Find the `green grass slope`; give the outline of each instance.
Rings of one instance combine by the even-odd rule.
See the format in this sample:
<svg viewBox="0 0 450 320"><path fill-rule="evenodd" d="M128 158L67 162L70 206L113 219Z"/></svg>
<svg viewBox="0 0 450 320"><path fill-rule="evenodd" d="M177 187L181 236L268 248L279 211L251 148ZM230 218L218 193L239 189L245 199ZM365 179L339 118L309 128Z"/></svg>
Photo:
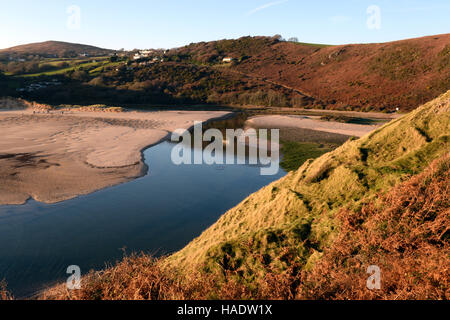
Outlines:
<svg viewBox="0 0 450 320"><path fill-rule="evenodd" d="M255 280L270 272L281 274L293 271L291 267L295 264L300 269L308 270L321 258L324 249L330 246L338 234L340 227L335 215L342 207L354 212L379 193L388 191L395 185L413 175L422 172L429 163L450 151L449 137L450 133L450 91L444 94L407 115L384 126L372 133L358 140L349 141L337 149L313 161L308 161L296 171L262 189L225 214L213 225L179 252L167 258L165 264L179 267L185 273L196 270L227 276L231 273L238 276L240 280L251 287Z"/></svg>

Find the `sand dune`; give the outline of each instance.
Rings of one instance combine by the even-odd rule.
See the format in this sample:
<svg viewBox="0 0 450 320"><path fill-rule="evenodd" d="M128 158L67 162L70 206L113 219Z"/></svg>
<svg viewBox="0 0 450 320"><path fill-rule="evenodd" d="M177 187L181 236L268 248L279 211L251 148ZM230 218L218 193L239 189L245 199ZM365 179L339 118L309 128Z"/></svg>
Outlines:
<svg viewBox="0 0 450 320"><path fill-rule="evenodd" d="M227 116L227 112L168 111L156 112L128 112L118 113L84 112L36 114L29 110L0 111L0 131L2 138L0 142L0 204L22 204L31 197L41 202L52 203L70 199L74 197L131 180L144 174L147 170L141 155L142 150L167 138L175 129L192 127L194 121L202 121Z"/></svg>

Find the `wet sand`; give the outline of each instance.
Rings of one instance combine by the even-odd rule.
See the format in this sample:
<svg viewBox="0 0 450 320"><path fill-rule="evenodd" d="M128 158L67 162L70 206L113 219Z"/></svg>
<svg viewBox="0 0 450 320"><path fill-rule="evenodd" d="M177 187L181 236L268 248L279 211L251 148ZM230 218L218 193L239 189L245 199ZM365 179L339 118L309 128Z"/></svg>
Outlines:
<svg viewBox="0 0 450 320"><path fill-rule="evenodd" d="M142 160L142 150L158 143L170 137L170 133L177 129L186 129L193 126L194 121L206 121L227 116L228 112L208 111L123 112L119 113L89 112L71 112L62 114L58 112L51 114L33 114L33 110L0 111L0 205L11 204L22 204L31 198L44 203L53 203L62 201L135 179L146 173L148 169Z"/></svg>

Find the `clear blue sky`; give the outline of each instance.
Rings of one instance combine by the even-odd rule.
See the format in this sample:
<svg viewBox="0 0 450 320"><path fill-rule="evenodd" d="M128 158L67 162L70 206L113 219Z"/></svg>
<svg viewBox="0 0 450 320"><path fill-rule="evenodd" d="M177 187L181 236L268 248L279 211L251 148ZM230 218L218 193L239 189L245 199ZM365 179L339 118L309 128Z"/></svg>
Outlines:
<svg viewBox="0 0 450 320"><path fill-rule="evenodd" d="M195 42L239 37L249 35L271 35L280 34L284 37L298 37L300 41L332 44L382 42L450 32L450 0L430 0L426 1L410 0L323 0L184 0L130 0L126 1L94 0L0 0L0 48L33 42L56 40L89 44L113 49L154 48L172 48ZM378 6L381 14L379 29L367 27L368 15L367 8L372 5ZM67 11L70 5L77 5L81 9L79 29L76 20L70 29L66 24L71 15Z"/></svg>

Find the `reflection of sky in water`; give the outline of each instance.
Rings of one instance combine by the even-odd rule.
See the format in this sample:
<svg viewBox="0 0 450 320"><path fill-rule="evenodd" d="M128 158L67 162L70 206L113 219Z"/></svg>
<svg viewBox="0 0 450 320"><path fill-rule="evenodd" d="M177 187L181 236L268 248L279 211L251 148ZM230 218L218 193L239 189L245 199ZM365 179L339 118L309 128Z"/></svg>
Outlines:
<svg viewBox="0 0 450 320"><path fill-rule="evenodd" d="M127 252L140 251L157 254L164 254L181 248L217 220L219 216L237 204L247 196L286 174L282 170L275 176L260 176L260 167L252 165L187 165L175 166L170 160L173 144L166 142L149 149L143 154L150 169L148 175L134 181L60 203L49 205L31 201L22 206L0 206L0 279L5 278L16 295L26 294L46 283L66 279L65 269L70 265L79 265L84 273L93 268L98 269L104 267L106 261L113 262L122 256L121 248L127 248Z"/></svg>
<svg viewBox="0 0 450 320"><path fill-rule="evenodd" d="M225 164L230 165L236 164L259 165L261 175L274 175L278 174L281 155L280 156L279 134L277 131L275 140L268 138L266 130L259 130L266 132L264 138L258 138L255 131L249 130L244 134L242 133L233 139L232 136L224 140L223 134L217 130L220 137L214 138L206 138L206 132L203 140L195 140L191 133L186 132L181 136L172 137L173 141L171 142L174 146L172 152L172 159L177 165L194 164L214 164L221 165Z"/></svg>

